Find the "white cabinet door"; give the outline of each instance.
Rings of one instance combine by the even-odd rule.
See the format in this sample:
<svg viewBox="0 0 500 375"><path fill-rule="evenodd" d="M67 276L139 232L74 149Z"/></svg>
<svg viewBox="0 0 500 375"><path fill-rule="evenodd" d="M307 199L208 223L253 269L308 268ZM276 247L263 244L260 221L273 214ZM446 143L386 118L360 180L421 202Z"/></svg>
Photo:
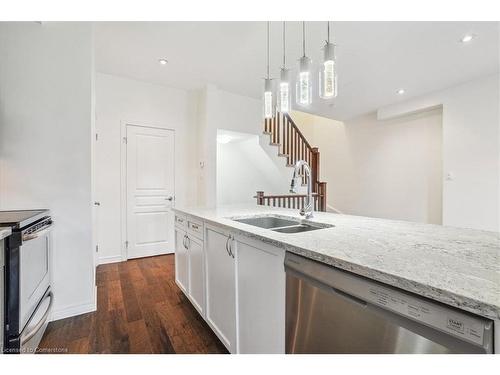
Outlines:
<svg viewBox="0 0 500 375"><path fill-rule="evenodd" d="M235 268L235 261L227 247L229 236L223 231L208 226L206 230L205 242L207 295L206 320L219 338L231 353L236 353L236 319Z"/></svg>
<svg viewBox="0 0 500 375"><path fill-rule="evenodd" d="M237 281L238 303L238 353L285 353L285 291L284 250L270 246L259 241L253 241L249 239L238 239L237 246Z"/></svg>
<svg viewBox="0 0 500 375"><path fill-rule="evenodd" d="M175 279L177 284L181 289L184 293L188 294L189 270L189 265L188 252L186 242L186 232L176 227L175 228Z"/></svg>
<svg viewBox="0 0 500 375"><path fill-rule="evenodd" d="M188 237L187 242L189 261L189 298L194 306L203 317L204 313L204 304L205 306L204 298L205 294L204 269L204 265L203 242L189 234Z"/></svg>

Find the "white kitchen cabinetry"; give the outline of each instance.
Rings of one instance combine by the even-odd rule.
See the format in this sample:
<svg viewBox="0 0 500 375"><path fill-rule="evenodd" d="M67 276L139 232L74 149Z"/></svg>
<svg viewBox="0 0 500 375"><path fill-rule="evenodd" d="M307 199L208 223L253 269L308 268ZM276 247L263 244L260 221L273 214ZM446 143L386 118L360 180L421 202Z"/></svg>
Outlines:
<svg viewBox="0 0 500 375"><path fill-rule="evenodd" d="M236 291L235 268L235 249L230 247L232 243L230 234L219 228L206 225L205 242L206 289L207 293L206 298L207 305L206 312L206 318L207 322L219 338L231 353L237 353L236 340Z"/></svg>
<svg viewBox="0 0 500 375"><path fill-rule="evenodd" d="M238 333L238 352L247 354L254 353L285 353L285 282L284 259L285 251L258 241L245 238L237 238L237 267Z"/></svg>
<svg viewBox="0 0 500 375"><path fill-rule="evenodd" d="M188 293L189 273L189 265L188 252L186 244L186 232L176 226L175 229L175 279L177 284L186 295Z"/></svg>
<svg viewBox="0 0 500 375"><path fill-rule="evenodd" d="M244 236L235 236L228 230L208 224L188 216L176 215L175 237L176 241L176 282L222 342L231 353L285 353L285 291L284 250Z"/></svg>
<svg viewBox="0 0 500 375"><path fill-rule="evenodd" d="M202 236L199 235L199 232L203 233L203 225L197 222L195 223L188 219L176 215L175 238L175 274L177 284L189 299L201 315L204 316L205 310L205 285L204 248ZM197 230L191 230L193 225Z"/></svg>
<svg viewBox="0 0 500 375"><path fill-rule="evenodd" d="M203 242L188 233L186 241L188 250L189 268L189 279L188 296L191 301L200 314L203 316L204 312L205 289L204 270L204 265Z"/></svg>

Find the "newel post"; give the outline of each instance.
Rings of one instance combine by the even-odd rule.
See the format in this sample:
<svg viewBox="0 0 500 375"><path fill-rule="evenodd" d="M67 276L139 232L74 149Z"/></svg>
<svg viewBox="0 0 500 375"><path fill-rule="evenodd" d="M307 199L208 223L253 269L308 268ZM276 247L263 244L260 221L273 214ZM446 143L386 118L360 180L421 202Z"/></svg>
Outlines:
<svg viewBox="0 0 500 375"><path fill-rule="evenodd" d="M264 192L262 191L257 191L256 197L257 199L257 205L264 205Z"/></svg>
<svg viewBox="0 0 500 375"><path fill-rule="evenodd" d="M312 177L312 181L313 187L312 185L313 192L318 192L319 174L319 151L317 147L313 147L312 149L311 170Z"/></svg>
<svg viewBox="0 0 500 375"><path fill-rule="evenodd" d="M326 212L327 211L326 190L326 182L319 182L318 187L319 185L318 194L319 202L318 207L318 211Z"/></svg>

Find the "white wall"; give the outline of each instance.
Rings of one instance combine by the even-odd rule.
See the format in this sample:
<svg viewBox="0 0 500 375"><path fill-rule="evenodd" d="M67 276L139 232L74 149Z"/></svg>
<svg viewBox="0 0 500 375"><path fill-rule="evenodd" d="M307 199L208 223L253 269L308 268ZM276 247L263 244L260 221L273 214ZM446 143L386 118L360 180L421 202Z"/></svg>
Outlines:
<svg viewBox="0 0 500 375"><path fill-rule="evenodd" d="M351 208L356 214L437 224L442 224L442 123L441 109L409 116L395 120L377 120L374 114L363 116L345 123L347 136L355 174L353 184L349 186L343 186L345 195L350 199Z"/></svg>
<svg viewBox="0 0 500 375"><path fill-rule="evenodd" d="M96 198L100 203L98 216L99 262L102 263L122 260L122 230L120 221L121 209L120 171L121 165L121 126L122 122L175 129L175 157L176 161L175 182L176 205L188 205L196 202L196 177L194 168L196 160L196 131L195 127L197 94L186 91L105 74L96 73L96 127L99 137L96 143Z"/></svg>
<svg viewBox="0 0 500 375"><path fill-rule="evenodd" d="M255 196L257 191L263 191L267 194L288 194L289 185L291 179L283 177L283 171L279 169L285 167L282 165L277 165L269 156L261 146L259 140L259 136L242 133L230 133L237 139L225 144L217 143L217 205L248 204L256 204L256 200ZM226 132L218 131L219 134L229 134ZM278 152L274 147L273 151Z"/></svg>
<svg viewBox="0 0 500 375"><path fill-rule="evenodd" d="M91 26L87 23L8 23L2 22L0 29L0 209L50 208L55 222L53 237L54 262L53 267L55 304L53 317L57 318L89 311L95 309L94 267L91 228L91 151L93 51Z"/></svg>
<svg viewBox="0 0 500 375"><path fill-rule="evenodd" d="M209 85L201 92L199 96L197 127L198 139L197 145L198 153L197 173L198 177L198 196L197 203L202 206L212 207L217 205L217 129L223 129L237 132L253 134L261 134L263 128L261 114L261 101L256 99L246 97L226 92L218 89L214 85Z"/></svg>
<svg viewBox="0 0 500 375"><path fill-rule="evenodd" d="M366 216L441 224L441 113L439 109L429 112L388 121L378 121L375 112L344 123L298 112L291 114L300 129L313 145L319 147L320 155L320 178L327 183L327 194L328 204L345 213Z"/></svg>
<svg viewBox="0 0 500 375"><path fill-rule="evenodd" d="M495 75L477 79L455 87L391 106L379 109L378 118L392 118L436 106L443 105L443 170L445 179L443 185L443 224L453 226L489 230L498 230L500 226L499 210L500 190L499 177L500 173L499 108L499 75ZM451 179L445 178L451 173Z"/></svg>

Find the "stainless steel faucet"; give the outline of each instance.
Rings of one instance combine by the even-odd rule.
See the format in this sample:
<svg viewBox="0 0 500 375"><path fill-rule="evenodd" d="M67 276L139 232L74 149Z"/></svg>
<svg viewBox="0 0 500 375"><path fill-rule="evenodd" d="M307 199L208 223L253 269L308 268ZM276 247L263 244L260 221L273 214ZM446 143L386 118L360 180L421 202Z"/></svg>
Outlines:
<svg viewBox="0 0 500 375"><path fill-rule="evenodd" d="M297 182L303 178L298 175L302 166L304 167L304 171L306 175L307 179L307 194L306 201L304 207L300 211L300 215L305 216L306 219L313 218L313 213L314 207L312 193L312 179L310 166L305 160L300 160L296 162L293 175L291 182L290 193L297 193L298 189L299 182Z"/></svg>

